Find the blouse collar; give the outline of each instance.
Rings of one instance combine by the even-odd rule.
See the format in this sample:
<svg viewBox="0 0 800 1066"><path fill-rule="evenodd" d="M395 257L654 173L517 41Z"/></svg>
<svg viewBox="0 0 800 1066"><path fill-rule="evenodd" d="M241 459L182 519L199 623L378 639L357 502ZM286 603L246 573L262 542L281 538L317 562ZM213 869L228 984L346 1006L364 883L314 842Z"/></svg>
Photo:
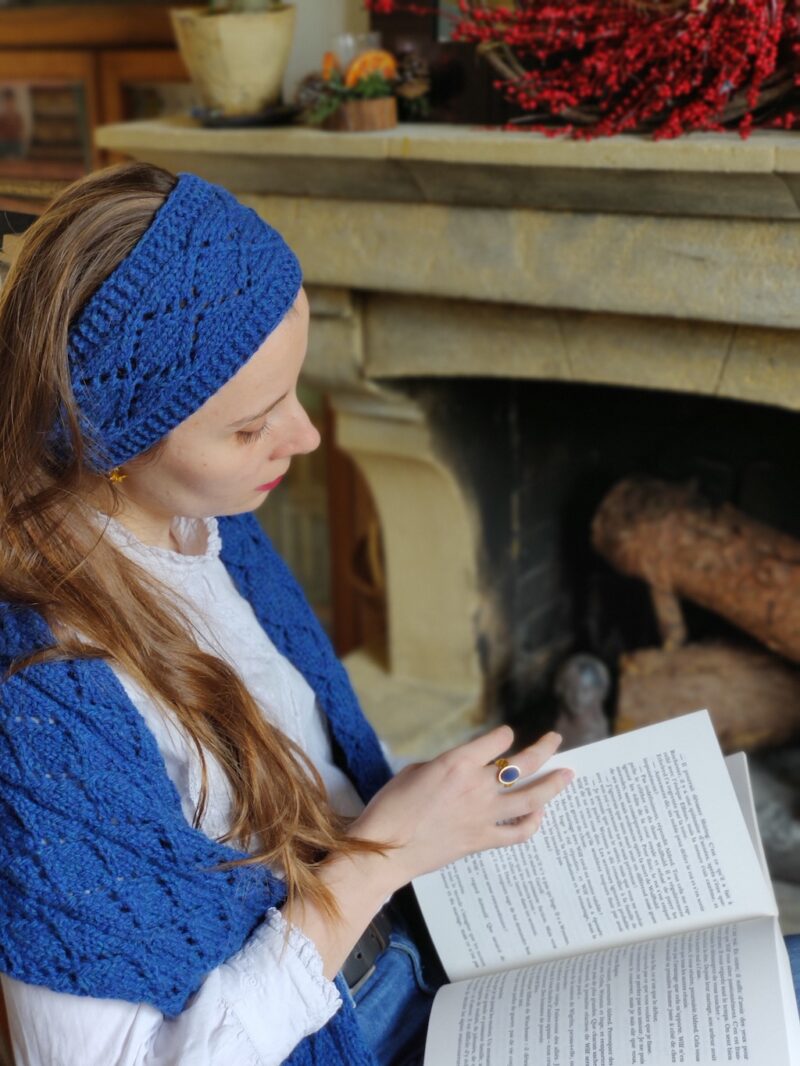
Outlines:
<svg viewBox="0 0 800 1066"><path fill-rule="evenodd" d="M145 544L131 531L117 519L97 511L97 515L106 535L127 554L143 564L157 564L176 570L197 569L209 564L218 558L222 547L217 518L213 517L197 518L177 515L170 525L180 549L176 550Z"/></svg>

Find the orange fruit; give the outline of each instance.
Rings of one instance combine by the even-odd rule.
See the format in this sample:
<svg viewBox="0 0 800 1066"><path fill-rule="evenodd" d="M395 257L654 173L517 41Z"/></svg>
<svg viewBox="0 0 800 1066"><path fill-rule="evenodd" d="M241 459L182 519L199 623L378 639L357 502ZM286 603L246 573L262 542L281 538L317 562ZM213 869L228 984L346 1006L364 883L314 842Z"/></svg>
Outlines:
<svg viewBox="0 0 800 1066"><path fill-rule="evenodd" d="M392 54L384 50L375 49L363 52L353 60L347 69L345 77L345 87L354 88L360 80L372 74L378 73L382 75L388 80L394 80L397 76L397 62Z"/></svg>
<svg viewBox="0 0 800 1066"><path fill-rule="evenodd" d="M341 68L337 57L334 52L328 51L323 55L322 68L322 77L325 81L329 81L335 72L341 72Z"/></svg>

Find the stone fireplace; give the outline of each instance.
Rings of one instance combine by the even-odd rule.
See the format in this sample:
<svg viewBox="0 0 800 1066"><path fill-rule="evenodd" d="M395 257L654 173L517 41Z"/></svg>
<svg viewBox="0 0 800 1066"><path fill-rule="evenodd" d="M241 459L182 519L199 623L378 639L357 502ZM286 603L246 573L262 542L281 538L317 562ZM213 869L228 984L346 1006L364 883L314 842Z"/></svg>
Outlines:
<svg viewBox="0 0 800 1066"><path fill-rule="evenodd" d="M388 601L388 666L357 650L345 662L371 720L402 755L428 756L503 716L535 728L550 724L552 671L569 651L589 651L607 661L656 639L652 611L641 583L614 573L590 548L588 525L603 495L617 479L637 472L673 481L694 479L710 499L728 502L786 532L800 536L800 431L800 295L800 151L791 135L697 135L660 145L630 137L581 145L532 135L419 126L373 135L328 134L304 129L208 131L180 118L107 127L97 134L101 146L223 183L283 232L302 260L314 315L306 374L332 398L337 444L353 458L371 489L382 527ZM692 636L725 635L725 623L698 609L687 613Z"/></svg>

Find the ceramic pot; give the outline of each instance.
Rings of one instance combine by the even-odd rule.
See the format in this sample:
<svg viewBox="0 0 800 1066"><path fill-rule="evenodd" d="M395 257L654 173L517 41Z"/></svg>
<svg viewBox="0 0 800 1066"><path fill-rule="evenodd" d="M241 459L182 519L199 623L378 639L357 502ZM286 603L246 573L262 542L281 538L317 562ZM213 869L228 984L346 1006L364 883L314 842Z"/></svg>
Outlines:
<svg viewBox="0 0 800 1066"><path fill-rule="evenodd" d="M292 4L274 10L236 13L210 13L206 7L172 8L170 14L177 43L191 78L198 90L205 106L228 116L255 115L279 101L284 77L290 56L295 26L295 9Z"/></svg>

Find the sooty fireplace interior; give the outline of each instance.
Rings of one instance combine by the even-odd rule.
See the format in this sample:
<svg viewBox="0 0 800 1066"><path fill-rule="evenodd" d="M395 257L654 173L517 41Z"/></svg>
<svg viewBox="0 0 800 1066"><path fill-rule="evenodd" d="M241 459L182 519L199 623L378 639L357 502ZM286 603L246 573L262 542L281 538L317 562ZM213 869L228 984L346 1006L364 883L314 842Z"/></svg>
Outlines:
<svg viewBox="0 0 800 1066"><path fill-rule="evenodd" d="M706 397L577 384L482 380L412 383L408 389L427 412L430 423L462 482L471 487L483 530L482 585L495 593L501 622L494 631L481 634L483 659L497 704L506 719L527 721L536 729L551 724L557 709L552 693L553 676L561 660L572 651L588 652L604 661L615 679L619 658L626 653L663 642L647 583L616 570L592 545L591 526L600 505L615 483L637 475L674 483L693 483L709 505L729 504L768 527L800 539L800 436L797 413ZM715 612L686 600L683 605L689 641L730 640L748 647L754 639Z"/></svg>

